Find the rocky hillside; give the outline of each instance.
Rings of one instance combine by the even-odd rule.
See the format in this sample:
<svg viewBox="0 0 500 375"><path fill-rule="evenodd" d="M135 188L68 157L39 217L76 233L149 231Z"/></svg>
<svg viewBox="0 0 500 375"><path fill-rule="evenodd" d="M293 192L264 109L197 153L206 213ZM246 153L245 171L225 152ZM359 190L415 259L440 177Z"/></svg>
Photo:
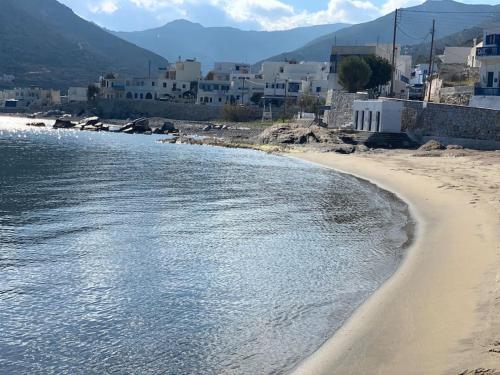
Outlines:
<svg viewBox="0 0 500 375"><path fill-rule="evenodd" d="M10 85L15 86L37 85L42 87L65 88L69 86L83 86L96 81L101 74L110 71L138 76L147 75L149 60L153 66L165 66L166 60L155 54L123 40L80 18L67 7L54 0L0 0L0 74L15 74L16 80Z"/></svg>

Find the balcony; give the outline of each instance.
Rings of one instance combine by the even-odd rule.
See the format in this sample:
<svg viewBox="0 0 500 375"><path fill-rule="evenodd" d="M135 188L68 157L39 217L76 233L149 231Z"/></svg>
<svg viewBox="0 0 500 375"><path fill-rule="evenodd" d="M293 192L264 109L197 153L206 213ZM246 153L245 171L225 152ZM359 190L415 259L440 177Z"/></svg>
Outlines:
<svg viewBox="0 0 500 375"><path fill-rule="evenodd" d="M474 95L477 96L500 96L500 87L475 87L474 90Z"/></svg>
<svg viewBox="0 0 500 375"><path fill-rule="evenodd" d="M500 56L500 50L499 46L493 46L491 47L481 47L476 49L476 55L477 57L494 56Z"/></svg>

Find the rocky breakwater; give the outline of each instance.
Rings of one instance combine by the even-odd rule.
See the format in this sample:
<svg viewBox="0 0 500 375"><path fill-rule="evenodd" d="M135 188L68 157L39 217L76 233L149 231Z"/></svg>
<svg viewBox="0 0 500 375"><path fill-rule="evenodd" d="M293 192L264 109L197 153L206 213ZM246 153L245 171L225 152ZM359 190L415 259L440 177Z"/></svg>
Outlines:
<svg viewBox="0 0 500 375"><path fill-rule="evenodd" d="M162 118L140 118L133 121L127 123L117 131L129 134L175 134L179 132L179 131L172 122L163 120Z"/></svg>
<svg viewBox="0 0 500 375"><path fill-rule="evenodd" d="M179 132L176 128L173 123L160 118L141 118L129 121L123 125L111 125L103 123L100 117L92 117L86 118L78 122L74 122L67 118L58 118L53 126L54 129L75 129L89 131L104 131L121 132L127 134L175 134Z"/></svg>

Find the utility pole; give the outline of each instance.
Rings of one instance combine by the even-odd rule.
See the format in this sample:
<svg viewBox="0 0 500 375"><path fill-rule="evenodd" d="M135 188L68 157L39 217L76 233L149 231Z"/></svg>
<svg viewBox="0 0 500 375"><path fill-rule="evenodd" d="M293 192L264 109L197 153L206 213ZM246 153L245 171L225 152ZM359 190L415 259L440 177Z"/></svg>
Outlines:
<svg viewBox="0 0 500 375"><path fill-rule="evenodd" d="M435 26L435 19L433 19L431 45L429 63L429 76L428 74L429 80L429 84L428 89L429 87L428 96L428 102L430 102L431 96L432 81L433 61L433 50L434 46Z"/></svg>
<svg viewBox="0 0 500 375"><path fill-rule="evenodd" d="M245 79L244 77L240 77L240 79L242 79L243 83L242 81L241 97L241 104L243 107L244 103L244 97L245 83Z"/></svg>
<svg viewBox="0 0 500 375"><path fill-rule="evenodd" d="M285 89L284 98L283 115L283 123L285 123L286 114L287 106L287 93L288 79L286 79L285 82Z"/></svg>
<svg viewBox="0 0 500 375"><path fill-rule="evenodd" d="M396 38L397 26L398 10L396 7L394 15L393 36L392 53L392 68L393 70L391 78L390 92L390 96L393 97L395 93L394 92L394 81L396 70L395 62L396 46Z"/></svg>

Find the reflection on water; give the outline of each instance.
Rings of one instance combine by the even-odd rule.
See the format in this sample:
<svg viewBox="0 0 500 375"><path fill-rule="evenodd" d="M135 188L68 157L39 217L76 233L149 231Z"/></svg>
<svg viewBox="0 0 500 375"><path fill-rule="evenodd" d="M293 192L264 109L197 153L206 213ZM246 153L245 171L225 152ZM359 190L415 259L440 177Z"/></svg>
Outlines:
<svg viewBox="0 0 500 375"><path fill-rule="evenodd" d="M0 367L2 373L59 374L230 374L285 373L322 344L363 300L393 272L401 259L407 219L405 206L377 188L356 179L301 162L251 151L154 143L156 137L26 128L23 120L0 118Z"/></svg>

